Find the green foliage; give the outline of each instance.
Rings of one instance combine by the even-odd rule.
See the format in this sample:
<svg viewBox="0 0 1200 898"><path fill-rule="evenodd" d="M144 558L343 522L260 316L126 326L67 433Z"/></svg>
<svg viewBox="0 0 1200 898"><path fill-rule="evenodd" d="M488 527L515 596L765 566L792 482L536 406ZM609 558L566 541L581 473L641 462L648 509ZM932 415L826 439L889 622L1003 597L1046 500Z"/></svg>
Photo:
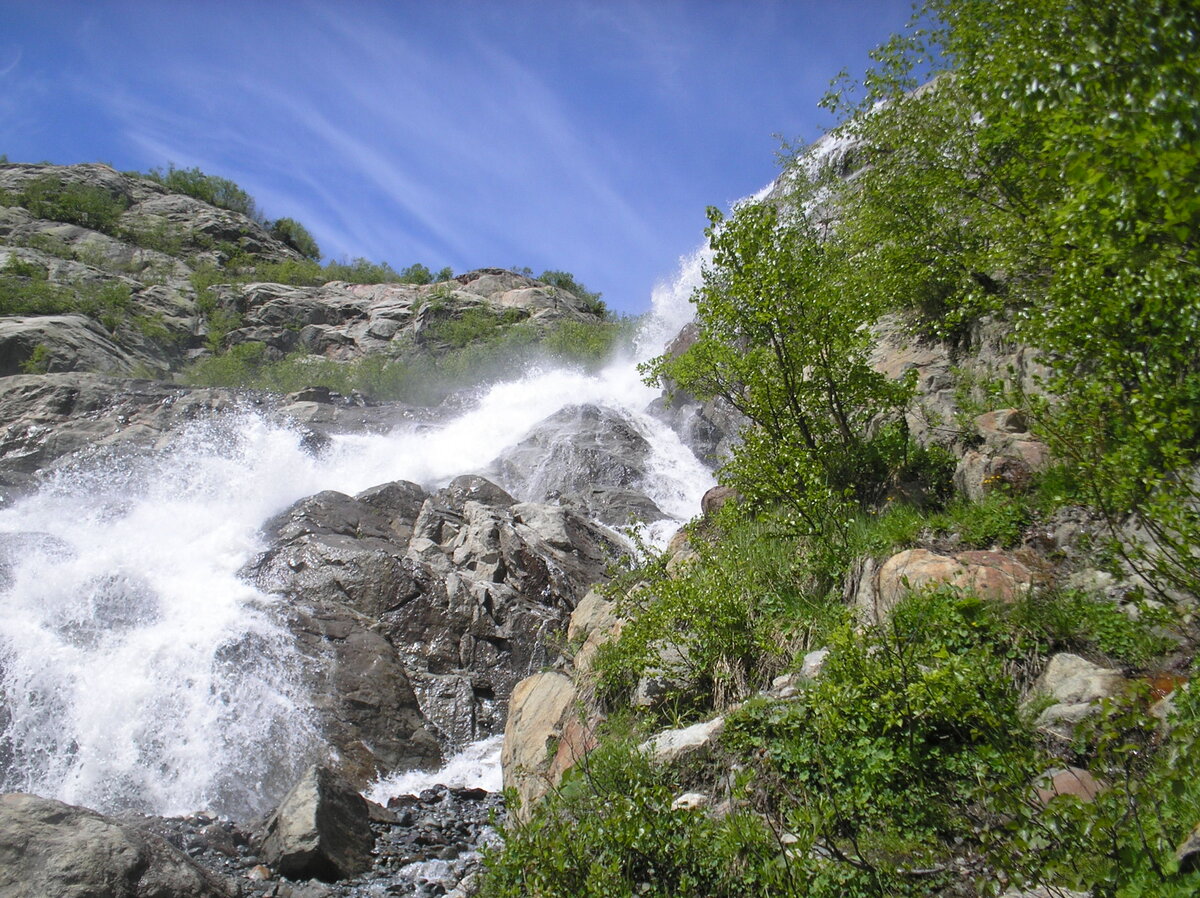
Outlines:
<svg viewBox="0 0 1200 898"><path fill-rule="evenodd" d="M634 318L609 318L599 322L560 321L542 340L541 346L553 360L566 363L580 364L588 368L598 367L612 358L618 347L628 344L636 331L638 320Z"/></svg>
<svg viewBox="0 0 1200 898"><path fill-rule="evenodd" d="M572 273L556 270L545 270L535 279L572 294L583 302L585 310L601 317L605 317L609 314L607 308L601 297L602 293L590 291L576 280Z"/></svg>
<svg viewBox="0 0 1200 898"><path fill-rule="evenodd" d="M198 360L180 374L185 382L196 385L238 387L290 392L309 386L325 386L342 393L359 392L378 400L398 400L420 405L436 405L453 393L482 386L502 378L516 377L546 358L589 366L600 363L595 346L612 335L606 322L594 326L606 330L599 338L549 340L555 332L544 333L532 325L517 320L519 313L513 310L495 311L480 307L459 318L438 319L432 324L425 344L396 344L391 355L373 355L345 363L300 353L281 358L258 343L256 349L233 347L225 354L226 336L240 325L240 317L227 300L224 304L215 287L227 280L221 269L211 266L198 269L192 276L198 307L208 322L207 346L215 357Z"/></svg>
<svg viewBox="0 0 1200 898"><path fill-rule="evenodd" d="M863 894L927 894L938 888L938 879L910 878L908 871L923 868L941 869L953 851L969 851L987 822L976 815L987 791L1019 789L1035 771L1037 760L1017 713L1018 694L1003 668L1013 647L1001 616L985 603L945 592L909 597L886 625L859 633L847 628L835 637L822 676L787 703L751 702L727 722L726 741L732 749L761 759L750 789L763 813L800 839L795 849L796 894L838 895L837 888L860 889Z"/></svg>
<svg viewBox="0 0 1200 898"><path fill-rule="evenodd" d="M20 364L20 370L26 374L43 374L49 371L51 361L49 348L43 344L37 344L27 359Z"/></svg>
<svg viewBox="0 0 1200 898"><path fill-rule="evenodd" d="M958 501L951 504L945 513L932 520L931 525L936 532L957 533L969 548L1007 548L1019 544L1024 529L1030 523L1032 513L1028 504L1020 497L1012 495L1009 491L997 488L990 491L979 502Z"/></svg>
<svg viewBox="0 0 1200 898"><path fill-rule="evenodd" d="M910 446L900 413L913 392L911 383L892 383L868 365L866 328L878 311L846 291L846 273L853 268L804 216L781 215L773 205L758 203L741 206L729 221L712 208L708 233L715 259L704 275L704 284L693 297L699 331L697 342L679 356L662 356L642 369L648 378L665 381L702 398L722 397L753 423L723 476L755 505L786 503L794 512L797 527L834 540L856 508L879 502L895 472L906 463Z"/></svg>
<svg viewBox="0 0 1200 898"><path fill-rule="evenodd" d="M428 267L420 263L414 263L399 272L399 282L422 285L431 283L433 280L433 276Z"/></svg>
<svg viewBox="0 0 1200 898"><path fill-rule="evenodd" d="M186 169L178 169L170 162L166 170L159 168L152 169L144 176L156 181L172 192L184 194L222 208L239 213L261 224L265 222L252 197L233 181L219 176L206 174L197 167Z"/></svg>
<svg viewBox="0 0 1200 898"><path fill-rule="evenodd" d="M308 260L319 261L321 257L321 252L317 243L311 234L302 224L291 218L283 217L271 222L269 229L272 236L292 247Z"/></svg>
<svg viewBox="0 0 1200 898"><path fill-rule="evenodd" d="M632 581L638 584L618 600L622 616L628 620L618 639L602 646L596 663L601 691L611 702L629 696L640 677L654 672L665 652L679 659L690 694L675 698L696 708L723 707L763 687L790 664L797 653L820 644L845 615L840 600L814 582L802 542L782 534L778 523L766 517L753 519L734 506L727 506L720 515L719 537L713 541L695 527L690 541L699 557L668 574L665 555L643 548L641 559L632 572L619 580L617 590Z"/></svg>
<svg viewBox="0 0 1200 898"><path fill-rule="evenodd" d="M537 809L528 823L509 823L504 831L505 849L490 856L480 892L484 898L516 898L560 896L575 898L621 898L631 896L718 898L767 893L781 878L772 862L778 847L772 834L750 815L733 814L719 821L693 811L670 809L676 793L667 772L639 754L630 742L615 739L593 753L569 773L561 788Z"/></svg>
<svg viewBox="0 0 1200 898"><path fill-rule="evenodd" d="M494 338L499 330L523 320L528 316L520 309L495 310L483 304L465 309L458 317L439 318L431 322L422 336L444 343L453 348L462 348L473 342Z"/></svg>
<svg viewBox="0 0 1200 898"><path fill-rule="evenodd" d="M1002 849L989 844L996 866L1014 882L1052 882L1063 888L1090 889L1095 896L1177 898L1196 894L1200 886L1200 872L1181 873L1175 851L1191 832L1200 813L1200 787L1190 773L1200 758L1200 717L1195 690L1184 688L1173 693L1175 709L1169 734L1164 737L1161 722L1145 712L1148 696L1144 690L1107 703L1087 728L1088 767L1104 781L1105 788L1090 804L1058 797L1043 811L1034 802L1013 806Z"/></svg>
<svg viewBox="0 0 1200 898"><path fill-rule="evenodd" d="M25 207L34 217L70 223L111 234L129 203L127 196L113 194L101 187L74 183L54 175L45 175L27 183L19 193L9 198L13 203Z"/></svg>
<svg viewBox="0 0 1200 898"><path fill-rule="evenodd" d="M1154 661L1167 655L1178 644L1166 634L1179 628L1177 616L1172 610L1140 600L1121 607L1111 600L1079 590L1035 594L1014 608L1014 619L1030 632L1037 634L1047 647L1081 653L1105 655L1121 666L1144 670Z"/></svg>
<svg viewBox="0 0 1200 898"><path fill-rule="evenodd" d="M1046 384L1056 398L1036 408L1038 426L1057 456L1072 466L1079 491L1117 530L1131 511L1139 515L1143 535L1121 551L1160 590L1200 591L1193 551L1200 539L1197 485L1184 472L1196 463L1200 444L1200 350L1192 336L1200 316L1200 153L1200 41L1191 4L1135 0L1095 10L1066 0L932 0L923 6L928 26L882 49L857 106L834 94L829 105L857 114L842 129L856 140L861 172L841 194L848 213L836 228L837 240L860 261L859 293L869 301L894 302L924 310L931 330L961 335L980 312L1003 311L1018 323L1019 335L1043 350L1053 372ZM913 91L915 73L926 69L939 76L929 87Z"/></svg>

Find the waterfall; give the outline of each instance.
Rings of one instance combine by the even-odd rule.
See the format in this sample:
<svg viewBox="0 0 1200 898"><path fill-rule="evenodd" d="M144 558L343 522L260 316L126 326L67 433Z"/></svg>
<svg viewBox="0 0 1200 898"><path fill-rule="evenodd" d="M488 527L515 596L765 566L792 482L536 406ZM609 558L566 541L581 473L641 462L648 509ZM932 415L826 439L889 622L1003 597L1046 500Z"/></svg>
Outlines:
<svg viewBox="0 0 1200 898"><path fill-rule="evenodd" d="M649 533L658 541L695 512L712 476L668 427L646 411L658 392L640 382L635 363L656 353L690 316L687 298L697 281L703 255L685 259L676 282L655 290L654 307L632 349L597 374L565 369L531 371L521 379L492 386L463 415L437 426L412 425L385 435L339 434L316 455L306 447L302 433L245 410L192 424L158 450L82 457L29 496L0 511L0 791L26 791L109 812L131 810L170 815L203 809L243 819L268 809L322 745L300 681L303 661L271 609L277 598L259 593L236 574L262 548L263 522L302 497L327 489L350 493L400 478L436 488L460 473L477 472L547 417L568 405L593 403L619 412L651 446L643 490L674 521Z"/></svg>

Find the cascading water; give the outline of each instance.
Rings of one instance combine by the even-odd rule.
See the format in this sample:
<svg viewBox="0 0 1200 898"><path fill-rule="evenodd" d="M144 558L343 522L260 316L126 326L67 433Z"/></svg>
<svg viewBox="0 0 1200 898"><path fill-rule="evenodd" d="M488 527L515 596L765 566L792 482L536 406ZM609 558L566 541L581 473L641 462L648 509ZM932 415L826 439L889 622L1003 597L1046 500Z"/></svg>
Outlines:
<svg viewBox="0 0 1200 898"><path fill-rule="evenodd" d="M28 791L107 811L131 809L167 815L205 809L242 819L269 809L322 744L300 685L303 661L271 611L273 600L239 579L237 571L262 548L259 529L266 519L304 496L329 489L350 493L399 478L439 487L457 474L478 471L544 419L565 406L592 403L618 412L650 445L644 492L675 521L692 516L712 476L669 428L645 410L658 393L638 379L635 362L656 353L690 316L687 298L697 281L702 255L686 261L675 284L655 291L653 312L631 353L594 376L564 369L533 372L517 381L495 385L467 412L439 427L412 427L384 435L339 435L317 456L306 449L302 434L245 411L191 425L158 452L84 457L27 498L0 512L0 791ZM662 526L650 538L666 538Z"/></svg>

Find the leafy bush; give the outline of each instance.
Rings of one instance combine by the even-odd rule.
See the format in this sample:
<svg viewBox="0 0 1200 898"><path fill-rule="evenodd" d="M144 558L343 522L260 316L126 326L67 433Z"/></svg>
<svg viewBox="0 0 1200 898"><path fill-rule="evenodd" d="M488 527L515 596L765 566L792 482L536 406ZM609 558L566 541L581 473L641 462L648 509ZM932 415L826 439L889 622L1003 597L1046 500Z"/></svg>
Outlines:
<svg viewBox="0 0 1200 898"><path fill-rule="evenodd" d="M530 896L573 898L616 898L623 895L716 898L768 893L780 878L772 863L778 847L773 835L752 816L734 813L718 821L698 812L670 808L676 791L666 771L647 760L629 741L611 740L568 773L561 788L536 809L529 823L510 823L504 831L504 850L490 855L480 894L486 898L526 898Z"/></svg>
<svg viewBox="0 0 1200 898"><path fill-rule="evenodd" d="M292 247L308 260L319 261L321 252L317 243L309 231L301 224L294 219L285 217L274 220L269 227L270 233L279 240Z"/></svg>
<svg viewBox="0 0 1200 898"><path fill-rule="evenodd" d="M25 207L35 217L74 224L102 232L112 233L123 212L128 208L129 199L122 195L114 195L101 187L69 182L55 175L45 175L26 184L22 190L10 199L18 205Z"/></svg>
<svg viewBox="0 0 1200 898"><path fill-rule="evenodd" d="M557 270L545 270L536 279L572 294L583 301L585 311L602 317L607 317L608 313L607 307L601 298L601 293L591 291L578 282L571 273Z"/></svg>
<svg viewBox="0 0 1200 898"><path fill-rule="evenodd" d="M778 523L768 518L753 519L735 506L723 508L715 542L695 529L690 541L699 557L668 574L665 555L645 548L638 566L615 583L614 591L638 584L618 598L622 616L628 620L618 639L602 646L596 664L601 692L612 702L628 698L639 678L655 671L665 648L678 658L685 669L688 695L673 696L677 711L726 706L769 684L772 678L790 665L798 652L817 646L845 616L839 596L830 596L825 584L814 583L802 542L781 533Z"/></svg>
<svg viewBox="0 0 1200 898"><path fill-rule="evenodd" d="M180 169L170 162L166 170L159 168L152 169L143 176L156 181L172 192L184 194L222 208L239 213L263 225L265 221L251 196L234 182L219 176L206 174L197 167Z"/></svg>

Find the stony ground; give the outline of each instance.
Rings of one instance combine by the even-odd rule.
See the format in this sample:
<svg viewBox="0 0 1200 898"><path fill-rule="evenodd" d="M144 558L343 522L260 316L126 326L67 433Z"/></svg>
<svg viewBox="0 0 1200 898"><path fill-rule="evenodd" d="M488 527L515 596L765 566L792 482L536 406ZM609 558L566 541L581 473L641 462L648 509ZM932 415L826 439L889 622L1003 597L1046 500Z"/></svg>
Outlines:
<svg viewBox="0 0 1200 898"><path fill-rule="evenodd" d="M416 796L400 796L389 801L389 809L374 808L372 827L376 835L373 870L361 876L335 883L295 882L275 876L261 863L253 830L202 814L176 818L142 817L139 824L163 837L202 866L238 882L244 898L380 898L385 895L418 898L465 894L473 875L480 869L483 849L496 843L495 825L502 819L503 805L500 793L436 786Z"/></svg>

